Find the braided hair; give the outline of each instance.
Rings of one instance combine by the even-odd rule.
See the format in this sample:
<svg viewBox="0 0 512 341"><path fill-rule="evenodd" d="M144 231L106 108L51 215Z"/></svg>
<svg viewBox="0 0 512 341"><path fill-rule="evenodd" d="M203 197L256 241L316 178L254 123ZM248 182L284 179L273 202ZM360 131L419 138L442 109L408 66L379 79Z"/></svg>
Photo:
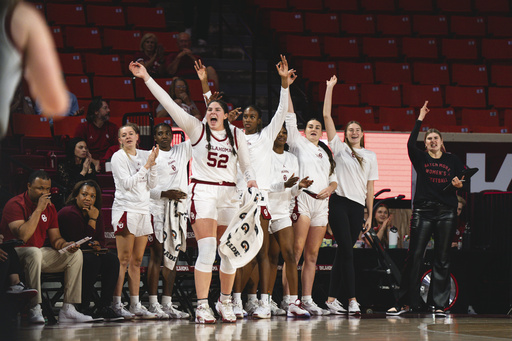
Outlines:
<svg viewBox="0 0 512 341"><path fill-rule="evenodd" d="M226 132L226 134L232 147L232 154L235 155L237 154L235 148L234 137L232 132L230 128L229 122L227 118L226 117L223 121L223 126ZM208 124L206 124L206 131L207 149L211 151L211 130ZM208 105L209 107L212 103L217 102L221 107L223 109L224 113L228 113L228 109L227 105L224 101L220 100L212 100Z"/></svg>

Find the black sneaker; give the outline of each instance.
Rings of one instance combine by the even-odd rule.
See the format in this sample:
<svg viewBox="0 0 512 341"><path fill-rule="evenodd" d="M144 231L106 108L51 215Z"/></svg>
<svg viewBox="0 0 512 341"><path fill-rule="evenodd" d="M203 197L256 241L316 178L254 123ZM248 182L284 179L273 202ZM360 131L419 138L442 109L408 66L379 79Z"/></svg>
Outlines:
<svg viewBox="0 0 512 341"><path fill-rule="evenodd" d="M434 311L434 315L437 317L443 318L447 316L447 314L444 309L437 309Z"/></svg>
<svg viewBox="0 0 512 341"><path fill-rule="evenodd" d="M108 307L104 307L97 310L96 311L94 315L93 313L93 317L98 318L102 318L107 322L111 322L124 320L124 317L116 313L112 308Z"/></svg>

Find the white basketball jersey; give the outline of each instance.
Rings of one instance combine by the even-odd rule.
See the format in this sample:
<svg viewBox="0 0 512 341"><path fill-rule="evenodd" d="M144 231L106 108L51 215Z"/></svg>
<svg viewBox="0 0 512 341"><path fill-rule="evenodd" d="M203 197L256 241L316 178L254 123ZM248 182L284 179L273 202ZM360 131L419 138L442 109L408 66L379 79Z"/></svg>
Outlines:
<svg viewBox="0 0 512 341"><path fill-rule="evenodd" d="M300 191L298 191L298 183L291 188L284 188L284 184L292 175L299 176L299 169L297 157L290 153L285 151L283 154L278 154L272 151L272 180L271 191L269 194L269 206L272 213L272 218L273 220L291 216L290 215L290 204L293 199Z"/></svg>

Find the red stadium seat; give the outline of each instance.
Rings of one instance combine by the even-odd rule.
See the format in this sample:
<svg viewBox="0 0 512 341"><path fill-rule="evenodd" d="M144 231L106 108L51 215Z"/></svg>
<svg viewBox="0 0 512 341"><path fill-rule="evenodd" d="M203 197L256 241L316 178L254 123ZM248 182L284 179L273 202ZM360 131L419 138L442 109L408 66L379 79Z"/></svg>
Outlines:
<svg viewBox="0 0 512 341"><path fill-rule="evenodd" d="M286 51L292 55L298 57L321 57L319 38L315 36L308 37L304 36L287 35L281 38Z"/></svg>
<svg viewBox="0 0 512 341"><path fill-rule="evenodd" d="M122 117L125 113L144 112L151 112L151 107L149 103L144 101L109 101L109 105L111 112L111 116L118 116Z"/></svg>
<svg viewBox="0 0 512 341"><path fill-rule="evenodd" d="M335 13L305 13L305 29L310 32L314 34L339 34L339 16Z"/></svg>
<svg viewBox="0 0 512 341"><path fill-rule="evenodd" d="M323 10L322 0L289 0L289 6L296 9L296 10L305 11L319 11Z"/></svg>
<svg viewBox="0 0 512 341"><path fill-rule="evenodd" d="M338 62L338 78L339 80L349 84L374 83L373 67L371 63L364 63L342 62Z"/></svg>
<svg viewBox="0 0 512 341"><path fill-rule="evenodd" d="M50 32L53 38L54 43L55 41L56 48L62 49L63 47L64 49L64 42L62 30L60 26L51 26L50 28Z"/></svg>
<svg viewBox="0 0 512 341"><path fill-rule="evenodd" d="M323 52L333 58L359 58L359 47L358 38L329 37L323 37Z"/></svg>
<svg viewBox="0 0 512 341"><path fill-rule="evenodd" d="M49 167L48 161L46 156L40 155L12 155L11 158L35 170L44 169ZM17 166L13 165L15 168L19 168Z"/></svg>
<svg viewBox="0 0 512 341"><path fill-rule="evenodd" d="M442 132L464 133L469 133L470 131L469 127L467 126L451 125L447 125L437 122L436 123L431 125L425 124L423 124L421 129L422 131L426 131L431 128L435 128Z"/></svg>
<svg viewBox="0 0 512 341"><path fill-rule="evenodd" d="M202 88L201 81L198 79L188 79L187 82L189 88L191 99L194 101L204 101L203 93ZM210 87L210 88L212 92L216 91L214 89Z"/></svg>
<svg viewBox="0 0 512 341"><path fill-rule="evenodd" d="M132 25L136 28L166 29L165 14L163 8L147 7L126 7L125 10L126 12L127 24Z"/></svg>
<svg viewBox="0 0 512 341"><path fill-rule="evenodd" d="M450 23L450 32L458 36L482 37L486 35L486 22L484 17L475 17L455 16L451 16Z"/></svg>
<svg viewBox="0 0 512 341"><path fill-rule="evenodd" d="M478 108L485 108L487 104L485 88L481 87L472 87L450 86L446 86L445 90L446 92L446 104L453 107Z"/></svg>
<svg viewBox="0 0 512 341"><path fill-rule="evenodd" d="M454 108L433 108L432 106L430 111L424 120L425 124L430 124L434 125L440 123L440 122L444 125L457 126L457 121ZM415 111L419 113L419 109ZM431 106L429 101L429 107Z"/></svg>
<svg viewBox="0 0 512 341"><path fill-rule="evenodd" d="M356 106L360 105L359 94L359 89L357 85L351 84L339 84L333 88L333 105ZM319 94L323 100L325 92L326 87L326 83L319 83Z"/></svg>
<svg viewBox="0 0 512 341"><path fill-rule="evenodd" d="M411 36L411 19L409 15L391 15L381 14L377 16L377 32L383 35L398 36Z"/></svg>
<svg viewBox="0 0 512 341"><path fill-rule="evenodd" d="M406 84L411 83L411 69L409 63L375 62L375 78L376 82L384 83L389 84Z"/></svg>
<svg viewBox="0 0 512 341"><path fill-rule="evenodd" d="M121 76L122 74L120 59L119 55L112 54L108 55L90 54L85 54L85 63L86 73L90 73L95 75L112 76Z"/></svg>
<svg viewBox="0 0 512 341"><path fill-rule="evenodd" d="M80 4L73 4L51 3L47 3L46 8L47 16L47 20L50 24L61 25L71 25L80 26L86 24L85 18L84 7Z"/></svg>
<svg viewBox="0 0 512 341"><path fill-rule="evenodd" d="M477 125L470 128L473 133L499 134L500 133L504 134L512 132L512 130L509 130L509 128L500 126L491 126L493 127L487 126L481 126Z"/></svg>
<svg viewBox="0 0 512 341"><path fill-rule="evenodd" d="M450 84L450 76L447 64L443 64L423 63L418 62L413 64L413 76L414 82L421 84L444 85Z"/></svg>
<svg viewBox="0 0 512 341"><path fill-rule="evenodd" d="M379 107L379 122L385 122L389 124L393 131L410 131L414 126L415 121L417 116L415 112L414 108L408 108L386 107Z"/></svg>
<svg viewBox="0 0 512 341"><path fill-rule="evenodd" d="M85 116L69 116L58 120L55 120L53 125L54 129L54 136L62 136L66 135L72 137L74 137L75 132L78 125L86 121Z"/></svg>
<svg viewBox="0 0 512 341"><path fill-rule="evenodd" d="M332 11L357 11L359 8L358 4L358 0L346 0L342 1L336 0L324 0L324 7Z"/></svg>
<svg viewBox="0 0 512 341"><path fill-rule="evenodd" d="M366 132L367 131L391 131L392 129L391 125L389 123L385 122L380 122L378 123L370 124L366 124L364 128Z"/></svg>
<svg viewBox="0 0 512 341"><path fill-rule="evenodd" d="M510 60L512 57L512 39L482 39L482 58L489 60Z"/></svg>
<svg viewBox="0 0 512 341"><path fill-rule="evenodd" d="M87 76L66 76L65 78L67 86L72 93L76 95L77 98L88 99L92 98L91 91L91 85Z"/></svg>
<svg viewBox="0 0 512 341"><path fill-rule="evenodd" d="M417 107L421 107L425 101L425 100L429 100L429 106L434 107L444 107L442 89L439 85L414 85L406 84L402 85L403 99L403 105L406 106Z"/></svg>
<svg viewBox="0 0 512 341"><path fill-rule="evenodd" d="M398 3L398 8L402 10L407 13L422 12L433 12L433 7L432 0L399 0Z"/></svg>
<svg viewBox="0 0 512 341"><path fill-rule="evenodd" d="M472 10L472 0L437 0L437 5L438 9L442 12L467 13L471 12Z"/></svg>
<svg viewBox="0 0 512 341"><path fill-rule="evenodd" d="M115 51L139 51L140 47L140 41L142 37L141 32L137 30L129 30L107 29L103 29L103 41L104 47L111 48Z"/></svg>
<svg viewBox="0 0 512 341"><path fill-rule="evenodd" d="M101 96L107 99L134 100L134 91L131 77L112 77L94 76L93 81L94 96Z"/></svg>
<svg viewBox="0 0 512 341"><path fill-rule="evenodd" d="M485 65L461 64L452 64L451 68L452 78L452 82L458 85L473 86L487 86L489 82L488 81L488 77L487 68Z"/></svg>
<svg viewBox="0 0 512 341"><path fill-rule="evenodd" d="M277 11L273 11L269 13L270 17L269 21L270 20L269 24L271 28L278 32L293 33L302 33L304 30L304 21L302 13L298 12L289 12Z"/></svg>
<svg viewBox="0 0 512 341"><path fill-rule="evenodd" d="M474 4L476 12L479 13L506 13L510 11L510 5L508 0L495 0L491 1L485 0L474 0Z"/></svg>
<svg viewBox="0 0 512 341"><path fill-rule="evenodd" d="M512 37L512 17L506 16L488 16L487 19L487 32L490 37Z"/></svg>
<svg viewBox="0 0 512 341"><path fill-rule="evenodd" d="M97 182L101 189L104 190L115 190L114 180L112 174L106 173L108 174L97 174Z"/></svg>
<svg viewBox="0 0 512 341"><path fill-rule="evenodd" d="M167 53L174 52L178 52L179 50L177 43L177 37L179 33L180 32L150 32L155 34L158 40L158 43L162 45L164 47L164 51ZM148 32L144 32L144 34L146 33L150 33Z"/></svg>
<svg viewBox="0 0 512 341"><path fill-rule="evenodd" d="M375 34L375 21L373 15L347 14L342 14L340 19L341 23L341 30L347 34L362 35L371 35Z"/></svg>
<svg viewBox="0 0 512 341"><path fill-rule="evenodd" d="M354 120L359 122L363 126L363 130L367 124L375 124L374 113L373 108L369 107L354 107L338 106L333 109L332 117L336 125L340 125L345 126L349 122Z"/></svg>
<svg viewBox="0 0 512 341"><path fill-rule="evenodd" d="M144 81L140 80L135 80L134 83L135 83L135 87L136 97L138 98L142 98L146 100L148 100L155 101L156 99L152 94L145 84ZM155 80L164 90L168 91L169 87L170 86L172 82L172 78L156 78Z"/></svg>
<svg viewBox="0 0 512 341"><path fill-rule="evenodd" d="M493 64L491 67L491 84L498 86L512 86L512 65L505 65Z"/></svg>
<svg viewBox="0 0 512 341"><path fill-rule="evenodd" d="M402 52L407 59L438 59L439 55L439 51L438 44L437 40L433 38L417 38L404 37L402 40Z"/></svg>
<svg viewBox="0 0 512 341"><path fill-rule="evenodd" d="M82 75L84 74L83 61L80 53L59 53L59 58L62 68L63 72L66 74L77 74Z"/></svg>
<svg viewBox="0 0 512 341"><path fill-rule="evenodd" d="M52 136L49 119L45 117L37 115L13 114L11 118L13 126L13 134L15 135L19 134L27 136L36 137L47 137L51 138Z"/></svg>
<svg viewBox="0 0 512 341"><path fill-rule="evenodd" d="M93 25L105 27L124 27L126 26L124 10L122 6L106 6L88 5L87 8L87 22Z"/></svg>
<svg viewBox="0 0 512 341"><path fill-rule="evenodd" d="M488 90L489 101L488 105L497 108L512 108L512 88L505 88L489 87Z"/></svg>
<svg viewBox="0 0 512 341"><path fill-rule="evenodd" d="M396 85L382 84L361 84L361 103L366 103L371 106L391 106L398 107L402 106L401 90L400 86Z"/></svg>
<svg viewBox="0 0 512 341"><path fill-rule="evenodd" d="M478 57L478 49L477 44L475 39L442 39L442 55L448 60L476 60Z"/></svg>
<svg viewBox="0 0 512 341"><path fill-rule="evenodd" d="M334 75L337 75L337 67L335 62L320 62L308 60L304 60L302 64L302 76L309 81L324 82Z"/></svg>
<svg viewBox="0 0 512 341"><path fill-rule="evenodd" d="M95 27L66 27L65 31L66 35L66 47L72 48L76 50L100 50L102 47L100 30Z"/></svg>
<svg viewBox="0 0 512 341"><path fill-rule="evenodd" d="M414 15L412 21L413 19L413 32L421 36L448 36L448 21L446 15Z"/></svg>
<svg viewBox="0 0 512 341"><path fill-rule="evenodd" d="M487 110L462 109L461 115L462 119L462 125L468 125L472 130L478 126L495 127L499 127L499 115L496 109L491 110L485 109Z"/></svg>
<svg viewBox="0 0 512 341"><path fill-rule="evenodd" d="M395 7L395 1L393 0L361 0L361 6L364 11L369 12L395 12L396 8Z"/></svg>
<svg viewBox="0 0 512 341"><path fill-rule="evenodd" d="M508 109L506 110L504 110L503 114L504 122L504 126L508 128L509 132L512 132L512 110Z"/></svg>
<svg viewBox="0 0 512 341"><path fill-rule="evenodd" d="M396 38L381 38L367 37L363 37L363 54L370 58L393 58L393 59L398 57L398 46Z"/></svg>

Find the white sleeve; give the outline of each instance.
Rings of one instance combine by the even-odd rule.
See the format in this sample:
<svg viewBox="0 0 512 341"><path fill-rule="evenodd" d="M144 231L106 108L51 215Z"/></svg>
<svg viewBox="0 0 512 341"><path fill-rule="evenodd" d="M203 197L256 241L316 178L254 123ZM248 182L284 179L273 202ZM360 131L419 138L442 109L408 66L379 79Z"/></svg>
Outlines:
<svg viewBox="0 0 512 341"><path fill-rule="evenodd" d="M334 138L330 141L328 141L329 145L330 146L333 153L334 154L345 151L346 148L349 148L347 144L345 142L341 141L340 137L337 135L333 137Z"/></svg>
<svg viewBox="0 0 512 341"><path fill-rule="evenodd" d="M285 120L288 135L287 142L290 146L295 145L298 141L300 137L300 133L299 130L298 132L296 115L293 113L287 113Z"/></svg>
<svg viewBox="0 0 512 341"><path fill-rule="evenodd" d="M148 187L151 189L149 190L154 189L157 187L158 183L158 174L157 170L155 166L152 166L150 169L148 179ZM145 168L144 166L143 168Z"/></svg>
<svg viewBox="0 0 512 341"><path fill-rule="evenodd" d="M209 92L203 93L203 97L206 107L208 107L208 101L212 95L211 90L207 91Z"/></svg>
<svg viewBox="0 0 512 341"><path fill-rule="evenodd" d="M299 195L301 193L302 189L299 188L300 180L299 178L299 182L294 185L291 189L291 193L293 197L295 197Z"/></svg>
<svg viewBox="0 0 512 341"><path fill-rule="evenodd" d="M202 124L198 119L192 116L172 100L168 93L155 82L151 77L145 84L155 97L165 109L180 128L182 128L192 141L196 141L199 139L203 129Z"/></svg>
<svg viewBox="0 0 512 341"><path fill-rule="evenodd" d="M136 187L138 182L142 180L149 171L146 167L142 167L136 174L130 175L129 169L128 160L126 155L122 155L123 151L122 153L115 153L112 158L111 162L112 172L114 176L118 179L121 186L123 190L129 191Z"/></svg>
<svg viewBox="0 0 512 341"><path fill-rule="evenodd" d="M156 200L161 199L161 191L162 193L161 187L160 189L158 185L157 187L150 189L150 198Z"/></svg>
<svg viewBox="0 0 512 341"><path fill-rule="evenodd" d="M370 159L370 169L369 176L368 180L377 180L379 179L378 170L378 164L376 156L374 153Z"/></svg>
<svg viewBox="0 0 512 341"><path fill-rule="evenodd" d="M235 133L237 134L238 150L237 152L238 156L238 160L240 168L244 176L245 181L247 182L251 180L256 180L255 174L250 161L250 156L245 136L240 129L234 129Z"/></svg>
<svg viewBox="0 0 512 341"><path fill-rule="evenodd" d="M272 141L275 140L281 129L285 120L288 109L288 94L289 88L281 88L280 95L280 101L277 109L268 126L264 128L264 132L269 135L266 136Z"/></svg>
<svg viewBox="0 0 512 341"><path fill-rule="evenodd" d="M337 180L336 171L332 171L334 172L329 176L329 184L333 182L336 182L337 184Z"/></svg>
<svg viewBox="0 0 512 341"><path fill-rule="evenodd" d="M281 181L281 182L272 183L270 186L270 192L274 193L283 192L285 189L285 182Z"/></svg>

